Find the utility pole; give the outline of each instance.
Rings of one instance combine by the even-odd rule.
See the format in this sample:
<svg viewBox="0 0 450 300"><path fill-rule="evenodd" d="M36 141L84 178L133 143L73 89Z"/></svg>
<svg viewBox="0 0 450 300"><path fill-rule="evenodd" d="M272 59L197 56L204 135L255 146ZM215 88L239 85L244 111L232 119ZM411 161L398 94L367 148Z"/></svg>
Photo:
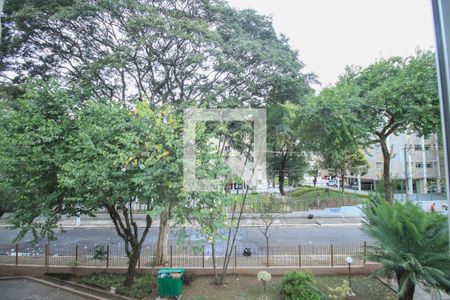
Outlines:
<svg viewBox="0 0 450 300"><path fill-rule="evenodd" d="M437 165L436 172L437 178L436 187L436 191L437 193L441 193L442 191L442 187L441 168L440 161L439 144L438 135L436 134L434 134L435 145L436 165Z"/></svg>
<svg viewBox="0 0 450 300"><path fill-rule="evenodd" d="M404 177L405 195L407 201L408 199L408 169L406 156L407 154L407 145L405 144L403 148L404 152L404 169L405 175L404 173Z"/></svg>
<svg viewBox="0 0 450 300"><path fill-rule="evenodd" d="M427 174L427 167L426 154L425 143L425 139L423 135L421 138L422 153L423 169L423 180L422 185L423 193L426 194L428 193L428 189Z"/></svg>
<svg viewBox="0 0 450 300"><path fill-rule="evenodd" d="M408 150L412 149L411 148L411 145L409 145L405 144L403 148L404 152L404 178L405 192L405 196L406 200L409 200L409 195L412 194L412 175L410 171L411 171L411 160L410 155Z"/></svg>

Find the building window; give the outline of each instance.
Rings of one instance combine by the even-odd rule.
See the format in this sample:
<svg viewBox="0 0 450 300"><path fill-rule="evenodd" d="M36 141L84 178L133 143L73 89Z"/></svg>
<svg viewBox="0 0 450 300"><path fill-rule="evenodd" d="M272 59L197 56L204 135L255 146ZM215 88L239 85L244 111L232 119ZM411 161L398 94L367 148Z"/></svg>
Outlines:
<svg viewBox="0 0 450 300"><path fill-rule="evenodd" d="M382 169L383 167L383 162L376 162L376 168L378 169Z"/></svg>
<svg viewBox="0 0 450 300"><path fill-rule="evenodd" d="M432 168L433 167L433 163L429 162L430 163L426 163L426 167L428 168Z"/></svg>
<svg viewBox="0 0 450 300"><path fill-rule="evenodd" d="M431 150L431 145L427 144L425 146L425 150L427 151Z"/></svg>
<svg viewBox="0 0 450 300"><path fill-rule="evenodd" d="M423 163L419 162L417 163L416 164L416 168L423 168Z"/></svg>
<svg viewBox="0 0 450 300"><path fill-rule="evenodd" d="M254 157L253 156L249 156L248 158L248 162L254 162Z"/></svg>
<svg viewBox="0 0 450 300"><path fill-rule="evenodd" d="M420 144L416 144L414 147L415 151L422 151L422 146Z"/></svg>
<svg viewBox="0 0 450 300"><path fill-rule="evenodd" d="M225 151L230 151L231 150L231 146L227 145L225 147Z"/></svg>

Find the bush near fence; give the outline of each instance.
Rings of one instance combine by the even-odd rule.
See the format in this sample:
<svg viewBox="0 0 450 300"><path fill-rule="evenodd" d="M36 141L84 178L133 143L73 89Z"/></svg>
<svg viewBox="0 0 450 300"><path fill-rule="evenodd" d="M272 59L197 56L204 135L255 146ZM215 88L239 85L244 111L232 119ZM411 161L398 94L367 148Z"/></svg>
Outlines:
<svg viewBox="0 0 450 300"><path fill-rule="evenodd" d="M302 267L329 266L346 266L346 256L352 256L355 266L365 264L364 254L371 250L372 243L365 242L361 244L298 245L294 246L274 247L250 247L252 256L243 256L243 250L249 245L236 245L232 251L229 268L263 267L291 267L295 268ZM68 244L60 245L47 244L32 246L25 244L0 244L0 260L0 265L27 265L50 266L69 266L74 264L78 267L90 267L123 268L127 267L128 260L123 245L117 244L103 245L106 252L104 259L95 259L95 245ZM172 267L195 268L212 268L211 246L197 247L179 247L172 244L167 250L167 266ZM144 245L141 252L138 268L152 268L156 252L156 245ZM216 257L216 264L222 265L224 258L223 250Z"/></svg>

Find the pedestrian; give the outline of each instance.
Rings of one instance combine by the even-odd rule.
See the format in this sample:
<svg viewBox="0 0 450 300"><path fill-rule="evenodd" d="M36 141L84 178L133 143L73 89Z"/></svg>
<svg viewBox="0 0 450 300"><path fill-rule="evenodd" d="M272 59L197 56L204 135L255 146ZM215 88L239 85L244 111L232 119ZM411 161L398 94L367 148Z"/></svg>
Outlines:
<svg viewBox="0 0 450 300"><path fill-rule="evenodd" d="M314 176L313 183L314 187L316 187L317 180L317 176Z"/></svg>
<svg viewBox="0 0 450 300"><path fill-rule="evenodd" d="M435 208L436 204L434 203L432 203L431 208L431 212L435 212Z"/></svg>

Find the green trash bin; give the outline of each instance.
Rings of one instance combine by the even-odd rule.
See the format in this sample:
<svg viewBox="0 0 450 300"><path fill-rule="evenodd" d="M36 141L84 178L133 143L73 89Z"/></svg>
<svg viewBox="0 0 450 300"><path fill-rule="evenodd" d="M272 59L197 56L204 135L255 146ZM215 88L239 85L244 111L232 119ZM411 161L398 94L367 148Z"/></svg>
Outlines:
<svg viewBox="0 0 450 300"><path fill-rule="evenodd" d="M160 297L178 297L182 295L182 290L183 278L185 270L183 269L169 268L159 269L157 278L158 286L158 292Z"/></svg>

